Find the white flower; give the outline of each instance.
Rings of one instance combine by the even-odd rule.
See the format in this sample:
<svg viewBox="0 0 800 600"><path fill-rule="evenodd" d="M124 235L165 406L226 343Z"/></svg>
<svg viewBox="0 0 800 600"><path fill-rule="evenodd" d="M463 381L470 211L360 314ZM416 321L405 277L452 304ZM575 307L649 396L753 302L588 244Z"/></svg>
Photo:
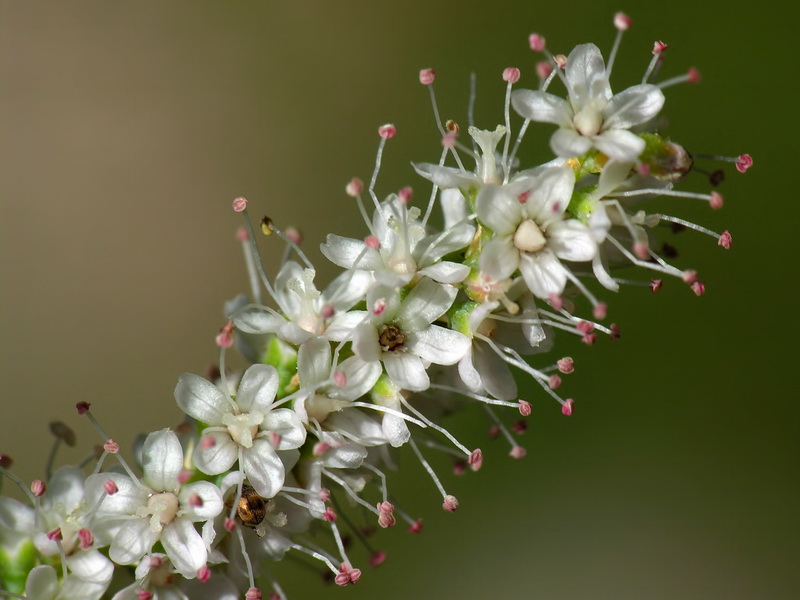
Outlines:
<svg viewBox="0 0 800 600"><path fill-rule="evenodd" d="M68 575L60 581L54 568L48 565L39 565L31 570L26 581L25 596L28 600L97 600L103 596L111 581L114 570L114 565L97 551L91 552L81 552L67 557Z"/></svg>
<svg viewBox="0 0 800 600"><path fill-rule="evenodd" d="M379 248L370 247L365 241L341 237L330 233L321 248L322 253L335 264L346 269L360 269L372 272L378 281L386 286L399 287L407 284L418 274L442 283L459 283L469 274L469 268L462 264L440 260L446 255L466 247L474 236L475 227L465 220L438 234L426 235L425 228L419 220L419 210L415 207L409 208L393 195L375 213L373 220L373 232L379 243Z"/></svg>
<svg viewBox="0 0 800 600"><path fill-rule="evenodd" d="M496 281L510 278L518 268L527 286L535 296L545 298L563 291L568 273L559 259L571 261L591 261L596 254L597 247L587 226L577 220L564 218L564 212L569 203L574 183L574 173L569 167L544 167L506 186L486 186L481 189L476 202L476 211L481 221L494 231L494 236L483 248L479 262L480 269Z"/></svg>
<svg viewBox="0 0 800 600"><path fill-rule="evenodd" d="M432 324L450 308L457 294L456 288L423 278L402 300L396 290L380 286L374 287L368 295L369 316L354 332L353 348L360 359L366 362L382 361L390 378L402 388L413 391L426 390L430 383L426 368L429 363L447 365L456 363L467 351L470 343L467 337L458 332Z"/></svg>
<svg viewBox="0 0 800 600"><path fill-rule="evenodd" d="M185 374L180 378L175 391L175 398L180 408L190 416L210 426L203 431L203 436L194 453L195 464L204 473L214 475L226 472L239 460L241 468L256 491L265 498L272 498L283 485L286 467L283 461L295 462L298 454L286 452L300 447L305 440L306 432L297 414L289 408L272 408L278 386L278 374L274 367L260 364L249 367L240 381L235 400L227 397L219 387L197 375Z"/></svg>
<svg viewBox="0 0 800 600"><path fill-rule="evenodd" d="M555 154L561 157L579 156L595 148L614 160L635 161L644 149L645 141L627 129L645 123L657 115L664 103L664 93L656 86L649 84L635 85L615 95L611 91L602 56L595 44L584 44L576 47L569 55L566 66L566 84L569 97L568 101L543 91L517 90L512 93L512 105L521 116L534 121L555 123L561 127L551 136L550 145Z"/></svg>
<svg viewBox="0 0 800 600"><path fill-rule="evenodd" d="M206 565L208 552L206 544L195 528L194 523L210 520L219 514L223 507L221 492L213 483L202 481L182 485L179 478L183 465L183 450L177 437L172 431L166 429L148 434L143 449L143 476L141 484L124 475L102 473L91 476L87 485L98 493L106 481L112 478L120 491L104 498L101 507L102 513L109 518L117 517L122 523L115 535L108 554L117 564L133 564L149 553L156 542L160 541L176 570L188 579L194 578L200 568Z"/></svg>

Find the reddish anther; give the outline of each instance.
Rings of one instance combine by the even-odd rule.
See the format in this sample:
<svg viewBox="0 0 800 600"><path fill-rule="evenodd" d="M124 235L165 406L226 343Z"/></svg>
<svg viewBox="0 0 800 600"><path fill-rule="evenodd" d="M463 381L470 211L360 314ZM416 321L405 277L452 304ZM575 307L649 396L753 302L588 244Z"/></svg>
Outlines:
<svg viewBox="0 0 800 600"><path fill-rule="evenodd" d="M319 457L325 454L331 447L328 443L324 442L317 442L314 446L312 450L313 456Z"/></svg>
<svg viewBox="0 0 800 600"><path fill-rule="evenodd" d="M408 530L409 532L417 534L422 532L422 519L418 519L408 526Z"/></svg>
<svg viewBox="0 0 800 600"><path fill-rule="evenodd" d="M649 249L646 243L642 242L635 242L633 245L633 250L634 254L637 258L641 260L645 260L649 258L650 254Z"/></svg>
<svg viewBox="0 0 800 600"><path fill-rule="evenodd" d="M519 69L514 67L509 67L503 70L502 79L508 83L513 84L517 83L520 78L521 74Z"/></svg>
<svg viewBox="0 0 800 600"><path fill-rule="evenodd" d="M530 47L533 51L539 52L543 51L546 45L546 41L544 37L537 33L530 34L528 39Z"/></svg>
<svg viewBox="0 0 800 600"><path fill-rule="evenodd" d="M199 569L196 574L197 580L203 583L207 582L211 576L211 570L206 564Z"/></svg>
<svg viewBox="0 0 800 600"><path fill-rule="evenodd" d="M691 284L691 288L693 292L694 292L696 296L702 296L705 292L705 287L703 282L699 281L696 281Z"/></svg>
<svg viewBox="0 0 800 600"><path fill-rule="evenodd" d="M155 596L150 592L143 588L139 588L136 593L136 600L151 600Z"/></svg>
<svg viewBox="0 0 800 600"><path fill-rule="evenodd" d="M570 416L571 415L573 411L573 407L574 403L573 399L567 399L563 405L562 406L562 414L566 416Z"/></svg>
<svg viewBox="0 0 800 600"><path fill-rule="evenodd" d="M200 495L196 493L192 493L188 500L189 505L196 508L200 508L204 505L204 501Z"/></svg>
<svg viewBox="0 0 800 600"><path fill-rule="evenodd" d="M208 450L216 446L216 439L211 435L206 435L201 438L200 443L200 447L205 450Z"/></svg>
<svg viewBox="0 0 800 600"><path fill-rule="evenodd" d="M227 349L232 347L234 343L234 338L233 333L234 329L233 322L229 321L221 328L215 339L215 342L218 347Z"/></svg>
<svg viewBox="0 0 800 600"><path fill-rule="evenodd" d="M334 382L337 387L342 388L346 386L347 382L347 376L343 371L339 370L335 370L333 374L333 378Z"/></svg>
<svg viewBox="0 0 800 600"><path fill-rule="evenodd" d="M380 243L377 237L373 236L367 236L364 240L365 245L369 248L377 251L380 247Z"/></svg>
<svg viewBox="0 0 800 600"><path fill-rule="evenodd" d="M539 61L536 65L536 72L539 78L543 80L547 79L553 70L553 66L549 62L543 61Z"/></svg>
<svg viewBox="0 0 800 600"><path fill-rule="evenodd" d="M90 530L85 528L81 528L78 532L78 538L80 543L80 547L82 550L86 550L90 548L93 544L93 535Z"/></svg>
<svg viewBox="0 0 800 600"><path fill-rule="evenodd" d="M558 294L553 293L549 295L548 300L550 304L554 310L559 311L563 308L563 298Z"/></svg>
<svg viewBox="0 0 800 600"><path fill-rule="evenodd" d="M651 280L650 287L651 291L654 293L660 290L662 286L662 280L658 279L653 279L655 280Z"/></svg>
<svg viewBox="0 0 800 600"><path fill-rule="evenodd" d="M516 433L521 435L526 432L528 428L527 421L523 420L520 420L511 425L511 430Z"/></svg>
<svg viewBox="0 0 800 600"><path fill-rule="evenodd" d="M353 178L346 186L345 190L348 196L350 196L354 198L359 196L361 194L363 187L363 181L358 178Z"/></svg>
<svg viewBox="0 0 800 600"><path fill-rule="evenodd" d="M748 154L743 154L738 156L735 163L736 168L740 173L744 173L753 165L753 161L752 157Z"/></svg>
<svg viewBox="0 0 800 600"><path fill-rule="evenodd" d="M361 570L352 568L348 563L342 563L339 571L334 580L337 585L342 586L355 584L361 576Z"/></svg>
<svg viewBox="0 0 800 600"><path fill-rule="evenodd" d="M581 341L587 345L590 346L594 345L596 341L597 337L597 335L593 333L589 333L591 334L586 334L582 337Z"/></svg>
<svg viewBox="0 0 800 600"><path fill-rule="evenodd" d="M385 552L379 551L371 555L369 562L370 566L374 568L380 566L385 562L387 557Z"/></svg>
<svg viewBox="0 0 800 600"><path fill-rule="evenodd" d="M716 191L712 191L710 195L709 203L712 209L717 210L721 209L723 205L723 196Z"/></svg>
<svg viewBox="0 0 800 600"><path fill-rule="evenodd" d="M103 485L103 489L108 495L112 495L116 494L119 490L118 486L113 480L109 479Z"/></svg>
<svg viewBox="0 0 800 600"><path fill-rule="evenodd" d="M411 200L413 196L413 188L410 186L404 186L398 193L398 198L402 204L408 204Z"/></svg>
<svg viewBox="0 0 800 600"><path fill-rule="evenodd" d="M148 562L150 570L154 570L159 568L162 566L163 562L162 558L159 556L150 556Z"/></svg>
<svg viewBox="0 0 800 600"><path fill-rule="evenodd" d="M248 202L246 198L242 197L236 197L232 202L232 207L235 212L243 212L247 207Z"/></svg>
<svg viewBox="0 0 800 600"><path fill-rule="evenodd" d="M390 139L396 135L397 131L396 127L391 124L386 124L379 127L378 132L380 137L384 139Z"/></svg>
<svg viewBox="0 0 800 600"><path fill-rule="evenodd" d="M509 457L510 456L515 459L521 459L525 457L527 453L523 447L519 446L514 446L509 453Z"/></svg>
<svg viewBox="0 0 800 600"><path fill-rule="evenodd" d="M419 71L419 79L420 83L427 86L433 84L435 80L436 73L434 69L430 68L426 68Z"/></svg>
<svg viewBox="0 0 800 600"><path fill-rule="evenodd" d="M112 439L110 439L105 442L103 446L104 450L110 454L116 454L119 452L120 448L119 444Z"/></svg>
<svg viewBox="0 0 800 600"><path fill-rule="evenodd" d="M56 528L47 533L47 537L49 540L58 542L62 541L63 537L62 533L61 528Z"/></svg>
<svg viewBox="0 0 800 600"><path fill-rule="evenodd" d="M229 517L227 517L224 522L224 528L229 532L233 532L236 528L237 525L235 520Z"/></svg>
<svg viewBox="0 0 800 600"><path fill-rule="evenodd" d="M35 497L40 497L44 494L46 490L46 486L44 482L37 479L32 482L30 488L31 491Z"/></svg>
<svg viewBox="0 0 800 600"><path fill-rule="evenodd" d="M262 600L262 593L260 589L254 587L248 589L245 595L245 600Z"/></svg>
<svg viewBox="0 0 800 600"><path fill-rule="evenodd" d="M0 454L0 468L8 469L12 466L14 461L10 455L4 454Z"/></svg>
<svg viewBox="0 0 800 600"><path fill-rule="evenodd" d="M550 389L554 389L554 390L560 387L562 383L562 378L557 375L551 375L548 381L548 385Z"/></svg>
<svg viewBox="0 0 800 600"><path fill-rule="evenodd" d="M718 245L726 249L730 249L732 242L732 237L730 233L726 229L720 236L718 240Z"/></svg>
<svg viewBox="0 0 800 600"><path fill-rule="evenodd" d="M700 82L701 78L701 73L695 68L693 67L688 70L687 75L687 80L689 83L696 84Z"/></svg>
<svg viewBox="0 0 800 600"><path fill-rule="evenodd" d="M474 449L471 453L468 459L468 463L474 472L480 469L482 465L483 457L482 451L479 449Z"/></svg>
<svg viewBox="0 0 800 600"><path fill-rule="evenodd" d="M612 341L621 337L620 329L618 325L616 324L611 324L609 328L611 332L609 337Z"/></svg>
<svg viewBox="0 0 800 600"><path fill-rule="evenodd" d="M607 305L602 302L594 306L593 311L593 315L595 319L601 320L606 318L607 312Z"/></svg>
<svg viewBox="0 0 800 600"><path fill-rule="evenodd" d="M682 278L685 283L691 284L698 280L698 274L695 270L687 269L682 274Z"/></svg>
<svg viewBox="0 0 800 600"><path fill-rule="evenodd" d="M328 507L322 514L322 518L329 522L333 523L337 518L337 516L335 512L332 508Z"/></svg>
<svg viewBox="0 0 800 600"><path fill-rule="evenodd" d="M580 332L586 334L591 333L594 329L595 326L594 323L587 321L581 321L577 324L576 329Z"/></svg>
<svg viewBox="0 0 800 600"><path fill-rule="evenodd" d="M78 414L82 416L82 415L86 414L89 410L91 405L87 402L80 402L76 404L76 408L78 412Z"/></svg>
<svg viewBox="0 0 800 600"><path fill-rule="evenodd" d="M489 430L488 434L489 438L493 440L495 439L500 435L501 431L499 427L495 425L493 425ZM522 404L520 404L520 412L522 412L523 408L522 409Z"/></svg>
<svg viewBox="0 0 800 600"><path fill-rule="evenodd" d="M442 506L444 510L451 512L455 512L459 507L459 503L456 497L452 495L448 495L444 497Z"/></svg>
<svg viewBox="0 0 800 600"><path fill-rule="evenodd" d="M519 411L522 416L528 416L532 413L532 408L530 403L524 400L519 400Z"/></svg>
<svg viewBox="0 0 800 600"><path fill-rule="evenodd" d="M613 22L616 29L620 31L624 31L628 29L632 24L632 19L626 14L622 12L617 12L614 16Z"/></svg>
<svg viewBox="0 0 800 600"><path fill-rule="evenodd" d="M669 46L662 41L655 41L652 52L653 55L658 55L664 52Z"/></svg>
<svg viewBox="0 0 800 600"><path fill-rule="evenodd" d="M571 374L574 370L574 360L570 357L565 357L558 360L557 365L560 372L564 374Z"/></svg>
<svg viewBox="0 0 800 600"><path fill-rule="evenodd" d="M457 476L461 476L465 474L467 469L467 465L466 461L462 460L455 460L453 463L453 474Z"/></svg>

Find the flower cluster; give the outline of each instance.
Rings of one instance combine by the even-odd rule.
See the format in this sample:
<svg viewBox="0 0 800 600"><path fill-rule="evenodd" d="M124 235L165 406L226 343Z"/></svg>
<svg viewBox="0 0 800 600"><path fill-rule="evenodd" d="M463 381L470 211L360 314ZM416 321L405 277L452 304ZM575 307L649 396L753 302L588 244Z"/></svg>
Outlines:
<svg viewBox="0 0 800 600"><path fill-rule="evenodd" d="M512 458L526 455L513 434L523 432L534 399L520 399L516 375L532 379L569 416L575 403L558 392L563 376L574 371L573 359L553 353L555 333L570 334L591 346L599 335L618 337L617 325L604 325L607 309L591 289L618 290L623 283L660 289L663 276L675 276L700 296L706 288L695 271L670 264L670 252L657 246L661 226L691 228L729 249L732 238L674 216L648 211L646 201L656 197L700 199L718 210L723 196L714 191L675 191L701 156L690 153L658 131L665 87L700 80L696 70L654 84L668 46L658 41L641 83L613 94L609 82L617 47L631 19L620 13L614 19L618 34L607 64L594 44L579 45L566 56L550 54L541 35L530 36L531 49L543 53L537 89L516 89L521 71L510 67L501 74L507 88L504 122L482 130L470 121L464 137L457 122L440 119L433 90L434 70L420 71L420 82L429 89L443 145L438 163L414 163L416 173L432 185L424 208L413 206L411 186L380 200L375 189L385 146L397 132L392 124L380 127L376 164L368 185L355 178L345 188L363 217L367 235L361 240L329 234L321 253L344 271L329 284L318 288L315 269L301 249L299 233L262 219L261 231L286 243L283 263L274 279L266 275L244 197L232 202L245 224L239 232L251 281L250 297L240 296L226 304L227 321L215 339L220 351L218 371L206 376L181 375L173 396L187 418L179 427L149 433L136 452L138 468L129 466L83 402L77 410L97 425L105 445L87 460L95 465L87 477L84 465L64 467L27 487L9 469L11 460L3 456L1 472L23 488L29 502L0 497L0 580L6 596L34 599L96 599L112 593L115 600L162 598L261 598L267 586L272 599L286 596L266 566L292 551L319 561L339 586L357 583L362 572L349 557L346 536L363 541L372 567L386 560L349 515L360 510L382 529L404 522L410 532L420 533L422 521L407 514L388 487L398 448L408 446L440 495L442 509L453 512L460 506L424 455L435 451L453 455L455 472L480 469L484 454L445 428L443 416L462 405L476 405L485 410L492 434L507 439ZM517 152L533 121L557 125L549 140L553 160L521 169ZM226 352L235 347L252 365L239 374L225 368ZM52 428L58 442L75 443L70 430L58 422ZM743 173L753 162L747 154L735 158L703 157L731 161ZM626 265L648 274L622 279L613 274ZM498 411L505 408L519 414L508 427ZM702 183L711 189L723 179L721 170ZM513 136L512 109L523 119ZM443 215L440 228L433 224L436 205ZM103 468L110 454L118 463L113 469ZM559 81L565 91L550 93Z"/></svg>

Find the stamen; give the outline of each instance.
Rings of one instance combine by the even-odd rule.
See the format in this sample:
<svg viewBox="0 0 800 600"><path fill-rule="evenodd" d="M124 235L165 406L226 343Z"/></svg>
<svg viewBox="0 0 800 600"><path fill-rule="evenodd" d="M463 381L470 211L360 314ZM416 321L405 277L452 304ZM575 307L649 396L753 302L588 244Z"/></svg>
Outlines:
<svg viewBox="0 0 800 600"><path fill-rule="evenodd" d="M610 52L608 62L606 68L606 77L610 79L612 71L623 34L632 24L632 21L629 16L622 12L617 12L614 16L613 22L617 32L612 48Z"/></svg>
<svg viewBox="0 0 800 600"><path fill-rule="evenodd" d="M504 173L503 183L507 183L510 175L510 166L508 162L508 154L511 135L510 108L512 86L520 79L520 71L518 68L508 67L503 72L503 80L507 82L506 92L504 106L504 121L506 129L506 133L504 142L504 146L501 163Z"/></svg>
<svg viewBox="0 0 800 600"><path fill-rule="evenodd" d="M328 470L323 468L321 471L324 475L336 483L355 501L374 514L378 516L380 515L379 511L369 503L364 500L343 480L332 473Z"/></svg>
<svg viewBox="0 0 800 600"><path fill-rule="evenodd" d="M424 458L412 437L409 441L410 446L425 470L431 478L434 484L442 496L445 503L447 503L449 497L455 500L455 498L448 495L443 486L440 480L431 466ZM442 505L447 510L449 510L445 504ZM457 507L457 500L456 502L456 509Z"/></svg>
<svg viewBox="0 0 800 600"><path fill-rule="evenodd" d="M643 77L642 82L643 84L646 83L656 66L661 60L661 54L669 47L665 43L658 41L654 43L653 52L652 50L653 57L650 62Z"/></svg>
<svg viewBox="0 0 800 600"><path fill-rule="evenodd" d="M454 437L449 431L430 420L419 411L409 404L401 394L400 397L400 403L422 421L429 427L438 431L448 439L463 453L467 456L471 456L471 452Z"/></svg>
<svg viewBox="0 0 800 600"><path fill-rule="evenodd" d="M381 139L376 155L375 166L369 184L368 191L372 199L378 214L383 215L383 210L377 197L374 190L378 175L380 171L383 151L387 140L390 139L396 135L396 129L392 124L387 124L380 127L378 132Z"/></svg>

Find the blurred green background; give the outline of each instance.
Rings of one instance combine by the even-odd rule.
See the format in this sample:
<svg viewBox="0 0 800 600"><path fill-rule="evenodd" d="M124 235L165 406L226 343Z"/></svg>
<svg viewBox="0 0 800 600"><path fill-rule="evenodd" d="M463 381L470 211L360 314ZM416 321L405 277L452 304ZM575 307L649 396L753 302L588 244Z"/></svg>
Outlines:
<svg viewBox="0 0 800 600"><path fill-rule="evenodd" d="M73 413L75 401L89 400L106 429L125 446L138 434L178 423L172 391L181 372L201 372L216 359L214 336L223 322L222 303L247 287L230 199L245 194L256 215L267 212L278 225L298 225L323 278L334 274L315 249L327 231L361 237L364 230L342 188L352 175L369 178L381 123L394 122L400 133L389 143L378 188L381 196L410 183L427 196L409 161L436 161L440 148L426 93L417 81L418 68L435 67L442 116L464 122L469 73L478 75L477 124L489 128L502 119L503 67L519 66L522 86L535 87L535 55L526 47L529 32L544 33L552 50L567 53L575 44L593 40L606 54L614 37L612 14L623 9L633 18L611 80L615 91L639 81L656 38L669 43L663 77L699 68L703 81L667 90L668 134L695 153L752 154L756 165L744 177L728 167L722 212L690 201L671 203L670 211L734 235L734 247L727 253L705 237L684 233L674 241L682 253L677 264L698 269L708 288L700 299L676 281L654 296L644 287L606 295L610 319L622 327L623 339L588 348L562 338L557 353L574 355L578 368L563 389L577 400L575 415L565 419L552 401L532 389L526 459L511 460L502 441L489 442L479 411L469 410L451 423L468 445L484 447L484 469L461 478L445 475L462 504L457 514L445 514L426 474L406 454L392 487L413 515L425 517L422 537L397 529L379 533L373 542L390 555L386 565L372 571L363 555L353 554L365 576L352 590L325 586L315 574L295 564L276 569L290 598L362 598L732 599L800 598L798 503L798 397L793 364L798 327L791 308L799 274L794 228L799 216L790 178L798 130L794 75L795 19L781 17L773 0L741 9L681 0L666 3L383 2L14 1L0 1L0 281L2 287L0 452L12 454L23 479L40 478L50 443L47 422L63 418L79 432L80 447L63 452L63 461L77 461L100 438ZM536 126L525 139L527 164L547 158L548 127ZM693 173L682 188L707 190L705 178Z"/></svg>

